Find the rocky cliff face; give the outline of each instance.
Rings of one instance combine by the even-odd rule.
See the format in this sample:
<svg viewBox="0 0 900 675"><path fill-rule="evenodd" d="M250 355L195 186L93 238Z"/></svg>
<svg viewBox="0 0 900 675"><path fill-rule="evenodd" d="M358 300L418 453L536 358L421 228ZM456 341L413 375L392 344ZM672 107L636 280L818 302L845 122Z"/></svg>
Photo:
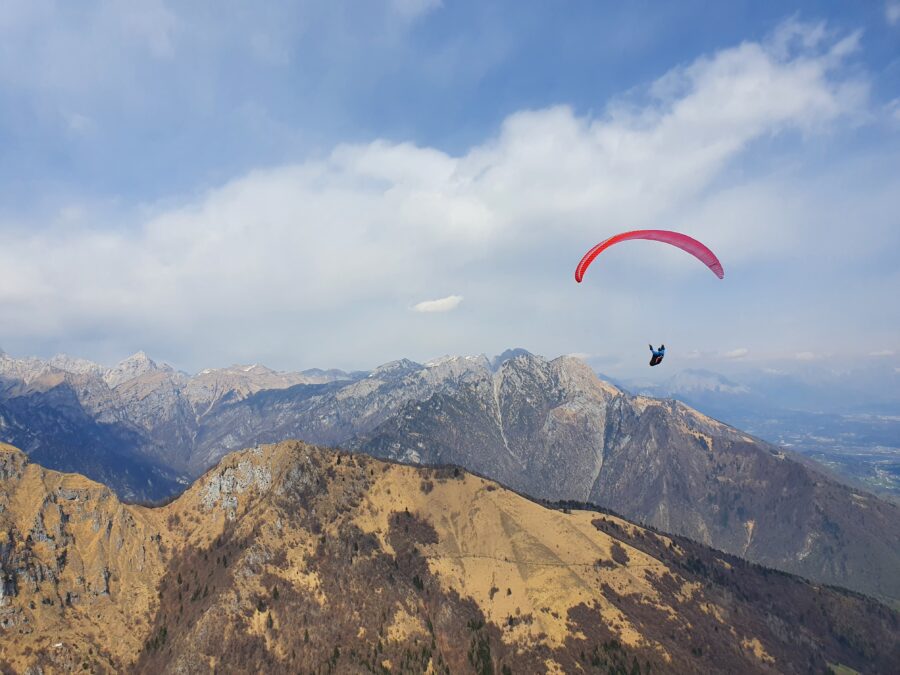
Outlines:
<svg viewBox="0 0 900 675"><path fill-rule="evenodd" d="M428 469L393 464L290 442L229 455L172 504L154 509L120 504L108 489L82 478L40 469L7 445L0 449L0 668L16 672L92 671L171 672L485 672L824 672L830 663L868 672L888 672L900 654L900 616L875 601L760 568L686 540L659 535L607 513L547 508L460 469Z"/></svg>
<svg viewBox="0 0 900 675"><path fill-rule="evenodd" d="M77 475L52 472L28 462L24 453L0 443L0 637L0 661L3 672L25 672L25 663L40 663L57 671L80 669L84 658L104 670L115 665L115 650L139 650L143 641L138 637L147 630L147 614L154 605L155 590L145 581L161 575L164 548L153 513L122 505L108 488ZM44 653L37 658L34 647Z"/></svg>

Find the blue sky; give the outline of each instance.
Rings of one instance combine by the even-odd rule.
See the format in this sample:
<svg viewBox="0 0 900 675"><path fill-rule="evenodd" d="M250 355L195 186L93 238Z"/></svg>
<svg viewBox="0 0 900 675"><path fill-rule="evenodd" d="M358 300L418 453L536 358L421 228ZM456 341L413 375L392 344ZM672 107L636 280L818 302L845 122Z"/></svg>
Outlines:
<svg viewBox="0 0 900 675"><path fill-rule="evenodd" d="M4 1L0 18L0 346L15 355L69 352L109 362L140 349L187 369L258 360L283 369L319 366L359 368L402 356L422 359L445 353L497 352L517 344L548 355L581 352L612 373L644 360L647 341L666 341L673 362L714 366L732 362L857 358L900 350L900 195L900 3L763 3L463 2L433 1L242 3ZM722 283L681 253L637 243L623 245L577 286L571 273L584 250L616 231L640 227L672 228L698 236L719 253L727 273Z"/></svg>

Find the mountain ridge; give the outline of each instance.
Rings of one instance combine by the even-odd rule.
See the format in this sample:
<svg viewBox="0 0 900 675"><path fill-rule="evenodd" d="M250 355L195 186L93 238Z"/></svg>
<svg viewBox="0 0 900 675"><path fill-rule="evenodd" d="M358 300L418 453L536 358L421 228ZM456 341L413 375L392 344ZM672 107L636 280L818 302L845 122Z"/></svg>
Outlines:
<svg viewBox="0 0 900 675"><path fill-rule="evenodd" d="M835 665L883 670L900 651L898 614L870 599L767 571L687 541L648 531L607 513L550 509L459 469L412 467L286 441L229 454L172 503L154 509L120 504L109 489L79 476L57 474L31 464L22 452L0 444L0 576L0 633L17 637L0 641L0 666L19 672L28 668L184 672L305 670L435 672L629 671L634 672L805 672Z"/></svg>
<svg viewBox="0 0 900 675"><path fill-rule="evenodd" d="M900 536L897 507L862 492L853 491L791 459L788 453L730 428L677 402L630 396L596 379L584 363L564 357L548 363L522 355L510 361L498 380L408 405L379 428L355 440L349 447L378 456L423 463L453 462L471 468L523 492L550 500L571 499L598 504L660 529L681 534L763 564L894 599L900 592L895 571L900 563Z"/></svg>
<svg viewBox="0 0 900 675"><path fill-rule="evenodd" d="M118 386L124 397L113 405L86 386L79 392L86 408L99 411L97 418L122 439L137 438L133 455L156 466L174 467L185 476L196 476L232 449L293 438L365 452L381 458L430 464L455 463L541 499L593 502L660 529L682 535L763 564L896 601L900 599L900 529L897 508L834 481L792 459L790 454L674 402L631 395L600 379L580 360L566 356L550 361L520 350L494 369L486 357L442 357L420 365L406 358L383 365L362 376L223 395L197 412L172 374L146 373ZM0 417L4 406L24 399L0 399ZM71 378L56 386L72 386Z"/></svg>

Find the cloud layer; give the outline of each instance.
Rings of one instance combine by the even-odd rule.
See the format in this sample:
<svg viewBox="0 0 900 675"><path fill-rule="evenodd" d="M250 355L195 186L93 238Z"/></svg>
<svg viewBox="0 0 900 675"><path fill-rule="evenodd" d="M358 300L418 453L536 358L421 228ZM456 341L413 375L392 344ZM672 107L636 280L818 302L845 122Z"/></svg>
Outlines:
<svg viewBox="0 0 900 675"><path fill-rule="evenodd" d="M547 353L595 351L600 339L612 350L659 341L711 350L733 330L750 331L747 342L774 338L760 327L774 309L786 324L809 309L802 294L793 306L757 277L761 268L793 285L792 268L802 256L837 257L849 271L897 242L895 220L885 216L898 199L896 164L851 195L828 190L829 182L845 184L842 165L824 175L809 166L811 150L843 130L870 123L869 78L854 62L861 36L790 21L762 42L745 42L695 60L610 103L597 114L583 115L564 105L512 113L492 135L460 154L388 139L339 145L319 158L249 171L192 198L111 209L76 202L39 227L15 220L0 227L2 345L55 344L50 335L125 352L145 347L188 367L264 357L278 365L365 365L396 356L497 349L519 343ZM729 291L709 285L708 273L680 252L632 246L610 255L588 289L574 289L570 274L583 250L617 230L652 226L680 229L710 244L729 271ZM467 318L426 328L412 324L407 310L418 298L451 287L467 296ZM171 25L164 13L151 12L131 27L158 58L166 58ZM416 312L449 312L463 299L456 295L415 305ZM844 209L856 213L855 232L870 235L846 241ZM392 3L411 16L435 7L433 2ZM375 326L378 332L360 346L355 336ZM748 309L751 289L758 289L757 309ZM728 353L730 359L747 355L747 348ZM75 127L88 129L88 122L73 118Z"/></svg>

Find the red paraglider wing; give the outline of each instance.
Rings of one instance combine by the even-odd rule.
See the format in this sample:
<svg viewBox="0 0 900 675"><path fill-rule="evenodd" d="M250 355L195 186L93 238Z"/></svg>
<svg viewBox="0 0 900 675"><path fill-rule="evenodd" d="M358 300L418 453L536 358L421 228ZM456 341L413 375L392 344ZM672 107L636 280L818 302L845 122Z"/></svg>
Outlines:
<svg viewBox="0 0 900 675"><path fill-rule="evenodd" d="M575 274L576 281L580 283L587 269L596 257L604 250L622 241L637 239L655 240L675 246L698 258L703 263L720 279L724 278L724 271L720 262L714 253L702 243L686 235L677 232L662 230L637 230L617 234L596 245L586 253L577 266Z"/></svg>

